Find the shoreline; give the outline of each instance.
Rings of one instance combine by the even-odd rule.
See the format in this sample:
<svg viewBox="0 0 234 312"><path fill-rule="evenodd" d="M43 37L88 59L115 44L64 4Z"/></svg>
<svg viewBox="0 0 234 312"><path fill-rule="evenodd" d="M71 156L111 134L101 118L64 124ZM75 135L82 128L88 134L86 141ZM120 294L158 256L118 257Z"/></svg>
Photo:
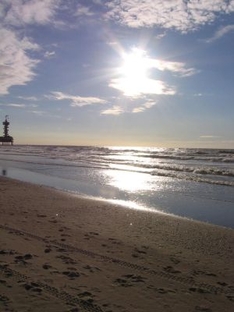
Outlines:
<svg viewBox="0 0 234 312"><path fill-rule="evenodd" d="M234 246L234 231L231 229L159 213L130 209L103 201L84 198L50 188L7 178L0 176L0 234L1 247L0 256L0 307L8 308L14 311L28 311L32 308L36 311L42 311L45 305L48 311L79 311L74 309L97 311L130 311L213 311L231 311L234 299L234 270L233 266Z"/></svg>
<svg viewBox="0 0 234 312"><path fill-rule="evenodd" d="M86 183L81 183L81 185L73 184L72 180L66 180L60 183L56 177L52 176L46 176L40 173L32 172L25 169L17 168L10 168L12 171L10 175L1 175L4 177L22 182L31 183L35 185L48 187L62 192L68 193L74 196L82 197L95 200L102 200L108 203L125 207L136 208L149 211L152 209L153 212L160 213L171 216L190 220L227 228L234 229L233 218L233 210L229 203L230 202L224 202L226 206L225 210L221 209L222 202L220 202L214 199L209 202L207 207L203 202L193 204L191 201L192 209L189 205L190 201L188 199L186 206L179 211L180 207L180 201L177 201L176 206L168 211L166 210L173 205L173 198L168 192L170 205L168 207L160 204L156 198L157 205L152 205L148 202L132 201L129 199L122 199L117 196L116 201L107 197L105 199L105 192L109 193L110 189L102 188L102 186L90 185ZM203 204L202 210L198 208ZM89 186L91 186L91 193L89 190ZM79 189L79 193L77 193L77 186ZM114 188L110 191L115 192ZM173 213L174 208L177 210ZM104 193L104 197L100 197L103 195ZM213 206L211 202L211 201L213 201ZM226 218L224 216L226 212Z"/></svg>

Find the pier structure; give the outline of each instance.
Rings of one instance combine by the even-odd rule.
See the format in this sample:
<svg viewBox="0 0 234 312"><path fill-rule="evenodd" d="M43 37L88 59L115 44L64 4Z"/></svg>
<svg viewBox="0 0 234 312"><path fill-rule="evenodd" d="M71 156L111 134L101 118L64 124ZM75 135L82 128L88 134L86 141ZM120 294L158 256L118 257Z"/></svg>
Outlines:
<svg viewBox="0 0 234 312"><path fill-rule="evenodd" d="M12 145L13 145L13 141L14 141L13 137L9 135L9 126L10 122L8 120L8 115L5 116L5 121L3 123L3 131L4 135L2 136L0 136L0 142L2 142L2 145L10 143Z"/></svg>

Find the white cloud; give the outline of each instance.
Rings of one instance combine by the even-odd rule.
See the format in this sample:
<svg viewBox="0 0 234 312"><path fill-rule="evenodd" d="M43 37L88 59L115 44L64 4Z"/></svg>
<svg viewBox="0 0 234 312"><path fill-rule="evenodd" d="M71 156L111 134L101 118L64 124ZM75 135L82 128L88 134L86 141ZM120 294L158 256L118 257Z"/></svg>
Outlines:
<svg viewBox="0 0 234 312"><path fill-rule="evenodd" d="M159 34L154 37L159 40L165 37L166 35L165 31L164 33Z"/></svg>
<svg viewBox="0 0 234 312"><path fill-rule="evenodd" d="M226 14L234 12L234 0L227 1L219 0L192 0L188 1L180 0L172 0L168 1L162 0L117 0L113 0L105 3L107 10L105 17L108 20L112 20L120 24L133 28L159 26L168 29L173 28L183 32L193 31L200 26L214 21L219 14Z"/></svg>
<svg viewBox="0 0 234 312"><path fill-rule="evenodd" d="M6 106L11 107L20 108L24 108L27 106L24 104L16 104L12 103L10 104L6 104Z"/></svg>
<svg viewBox="0 0 234 312"><path fill-rule="evenodd" d="M213 139L222 138L220 136L210 135L203 135L199 137L201 138L199 139Z"/></svg>
<svg viewBox="0 0 234 312"><path fill-rule="evenodd" d="M99 104L105 104L106 102L105 100L95 97L87 97L75 96L67 94L60 92L51 92L51 94L53 94L46 97L55 100L67 100L71 101L71 106L74 107L80 107L88 105Z"/></svg>
<svg viewBox="0 0 234 312"><path fill-rule="evenodd" d="M50 23L55 13L55 11L59 6L61 0L45 0L41 1L35 0L2 0L5 7L6 13L4 20L4 24L5 23L15 26L20 26L24 24L45 24Z"/></svg>
<svg viewBox="0 0 234 312"><path fill-rule="evenodd" d="M135 113L140 113L144 111L145 111L145 107L141 106L143 107L138 107L134 108L132 112Z"/></svg>
<svg viewBox="0 0 234 312"><path fill-rule="evenodd" d="M39 106L34 104L29 104L13 103L8 103L6 104L0 104L2 106L10 107L19 108L35 108Z"/></svg>
<svg viewBox="0 0 234 312"><path fill-rule="evenodd" d="M0 94L8 94L8 89L15 85L24 85L32 80L35 75L33 70L39 61L30 58L27 54L27 50L34 50L39 47L33 43L27 38L20 39L13 31L6 29L2 28L0 31L0 35L1 39L0 44Z"/></svg>
<svg viewBox="0 0 234 312"><path fill-rule="evenodd" d="M150 62L152 68L156 68L161 71L170 71L174 73L178 73L180 76L185 77L191 76L199 72L199 71L194 68L187 68L185 63L179 62L173 62L160 60L152 59Z"/></svg>
<svg viewBox="0 0 234 312"><path fill-rule="evenodd" d="M107 109L101 112L102 115L119 115L123 113L124 111L121 107L116 105L109 109Z"/></svg>
<svg viewBox="0 0 234 312"><path fill-rule="evenodd" d="M120 105L121 104L116 104L112 107L101 112L101 115L113 115L117 116L124 113L141 113L157 104L157 100L143 97L144 98L138 98L138 99L131 97L133 98L123 99L116 99L118 103L123 103Z"/></svg>
<svg viewBox="0 0 234 312"><path fill-rule="evenodd" d="M176 90L172 87L168 86L167 84L162 81L158 80L154 80L149 78L140 78L133 81L132 81L127 78L115 78L110 81L109 86L116 89L120 90L126 96L136 97L140 97L146 94L155 94L160 95L164 94L168 95L172 95L176 93Z"/></svg>
<svg viewBox="0 0 234 312"><path fill-rule="evenodd" d="M150 99L144 103L140 106L136 107L132 110L132 113L139 113L143 112L148 109L152 107L157 104L157 101Z"/></svg>
<svg viewBox="0 0 234 312"><path fill-rule="evenodd" d="M48 112L44 111L30 110L29 112L39 116L48 116Z"/></svg>
<svg viewBox="0 0 234 312"><path fill-rule="evenodd" d="M53 57L54 55L55 57L55 51L50 51L52 52L47 51L44 53L44 57L48 59Z"/></svg>
<svg viewBox="0 0 234 312"><path fill-rule="evenodd" d="M90 9L89 7L84 6L80 4L79 4L76 11L75 16L87 16L85 17L93 16L94 14Z"/></svg>
<svg viewBox="0 0 234 312"><path fill-rule="evenodd" d="M30 38L24 37L23 38L20 43L22 48L22 49L27 50L38 51L40 50L40 46L37 44L31 41L30 42Z"/></svg>
<svg viewBox="0 0 234 312"><path fill-rule="evenodd" d="M0 94L8 94L10 87L17 85L24 85L33 80L35 75L34 70L39 61L31 58L28 52L33 51L40 51L40 46L27 37L20 36L20 29L28 24L46 24L51 22L61 0L45 0L41 1L35 0L2 0L0 10L1 11L0 15L1 19L0 24L0 39L1 37L0 46Z"/></svg>
<svg viewBox="0 0 234 312"><path fill-rule="evenodd" d="M234 31L234 25L228 25L224 27L223 27L217 31L215 32L214 36L209 39L206 40L207 43L212 42L217 40L224 36L228 33Z"/></svg>
<svg viewBox="0 0 234 312"><path fill-rule="evenodd" d="M29 101L38 101L39 99L33 96L25 96L27 97L23 96L18 96L19 99L21 99Z"/></svg>

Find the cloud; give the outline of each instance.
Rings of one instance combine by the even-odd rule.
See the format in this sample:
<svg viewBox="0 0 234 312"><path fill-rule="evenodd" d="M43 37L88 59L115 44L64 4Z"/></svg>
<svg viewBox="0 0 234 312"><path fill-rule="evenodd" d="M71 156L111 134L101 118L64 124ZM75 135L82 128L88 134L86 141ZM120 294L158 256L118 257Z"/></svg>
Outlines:
<svg viewBox="0 0 234 312"><path fill-rule="evenodd" d="M140 97L146 94L168 95L172 95L176 93L176 90L172 87L169 86L165 83L163 81L150 79L151 78L140 78L133 81L132 81L127 78L116 78L111 80L109 84L109 87L111 87L121 91L126 96L136 97Z"/></svg>
<svg viewBox="0 0 234 312"><path fill-rule="evenodd" d="M93 16L94 14L90 9L89 7L84 6L80 4L79 3L76 11L75 16L87 16L85 17Z"/></svg>
<svg viewBox="0 0 234 312"><path fill-rule="evenodd" d="M101 115L119 115L123 113L124 111L121 107L116 105L109 109L107 109L101 112Z"/></svg>
<svg viewBox="0 0 234 312"><path fill-rule="evenodd" d="M24 24L45 24L50 23L54 15L56 10L59 6L60 2L59 0L42 0L44 1L32 0L3 0L3 4L5 8L6 14L3 22L15 26L21 26Z"/></svg>
<svg viewBox="0 0 234 312"><path fill-rule="evenodd" d="M162 33L161 33L155 36L155 38L159 40L165 37L166 36L166 32Z"/></svg>
<svg viewBox="0 0 234 312"><path fill-rule="evenodd" d="M37 105L33 104L25 105L27 104L13 103L10 103L6 104L0 104L2 106L12 107L17 108L34 108L38 107Z"/></svg>
<svg viewBox="0 0 234 312"><path fill-rule="evenodd" d="M24 108L27 106L24 104L17 104L11 103L13 104L6 104L6 106L11 107L20 108Z"/></svg>
<svg viewBox="0 0 234 312"><path fill-rule="evenodd" d="M221 138L221 136L209 135L202 135L201 137L200 135L200 139L216 139Z"/></svg>
<svg viewBox="0 0 234 312"><path fill-rule="evenodd" d="M173 62L161 60L152 59L150 61L152 69L153 67L156 68L161 71L170 71L174 73L178 73L181 77L186 77L191 76L199 72L199 71L194 68L187 68L185 63L179 62Z"/></svg>
<svg viewBox="0 0 234 312"><path fill-rule="evenodd" d="M102 1L104 0L92 0L94 4L98 5L102 5Z"/></svg>
<svg viewBox="0 0 234 312"><path fill-rule="evenodd" d="M134 98L130 98L126 99L116 98L117 104L113 105L114 106L110 108L102 111L100 115L113 115L117 116L121 114L128 113L128 114L135 113L141 113L157 104L157 100L156 100L152 98L142 97L144 98L137 98L139 99Z"/></svg>
<svg viewBox="0 0 234 312"><path fill-rule="evenodd" d="M199 72L199 71L192 67L187 67L185 63L179 62L173 62L150 58L144 50L135 47L130 50L130 52L128 53L121 51L122 62L116 70L117 78L112 78L109 83L109 87L111 87L121 91L126 96L137 97L141 97L146 94L169 95L173 95L177 92L174 86L170 86L165 82L161 80L152 79L149 72L156 69L158 71L166 71L170 72L175 76L184 77L188 77L193 75Z"/></svg>
<svg viewBox="0 0 234 312"><path fill-rule="evenodd" d="M50 51L52 52L47 51L44 53L44 57L48 59L53 57L54 55L55 57L55 51Z"/></svg>
<svg viewBox="0 0 234 312"><path fill-rule="evenodd" d="M144 103L143 104L142 106L137 107L132 110L132 113L139 113L143 112L148 109L152 107L157 104L157 101L150 99Z"/></svg>
<svg viewBox="0 0 234 312"><path fill-rule="evenodd" d="M25 96L27 97L23 96L18 96L19 99L21 99L29 101L38 101L39 99L34 96Z"/></svg>
<svg viewBox="0 0 234 312"><path fill-rule="evenodd" d="M67 100L71 101L71 106L74 107L79 107L96 104L105 104L106 102L105 100L95 97L87 97L75 96L67 94L60 92L51 92L51 95L50 95L46 97L55 100Z"/></svg>
<svg viewBox="0 0 234 312"><path fill-rule="evenodd" d="M15 85L24 85L32 80L35 75L33 71L39 61L30 58L27 54L27 50L33 50L38 49L38 46L25 37L21 40L13 31L6 29L2 28L0 31L0 35L1 39L0 44L0 94L8 94L8 89Z"/></svg>
<svg viewBox="0 0 234 312"><path fill-rule="evenodd" d="M224 27L223 27L217 31L215 32L214 36L209 39L208 39L205 41L209 43L215 41L226 35L228 33L234 31L234 25L228 25Z"/></svg>
<svg viewBox="0 0 234 312"><path fill-rule="evenodd" d="M10 87L17 85L25 85L29 82L32 81L35 76L34 70L39 61L29 56L29 52L34 51L39 51L41 47L26 36L20 36L20 29L26 25L37 24L41 24L43 25L51 22L60 2L59 0L45 0L41 1L33 0L1 0L0 27L0 39L1 37L0 46L0 94L8 94Z"/></svg>
<svg viewBox="0 0 234 312"><path fill-rule="evenodd" d="M44 111L40 111L32 110L34 111L30 110L29 112L39 116L48 116L48 112Z"/></svg>
<svg viewBox="0 0 234 312"><path fill-rule="evenodd" d="M164 0L118 0L113 0L105 3L107 11L105 15L105 19L114 21L119 24L133 28L148 27L159 26L166 29L175 29L185 33L189 31L195 30L201 26L210 23L215 20L218 15L223 14L228 14L234 11L234 4L233 0L229 1L217 0L210 1L190 0L191 1L177 0L166 1Z"/></svg>

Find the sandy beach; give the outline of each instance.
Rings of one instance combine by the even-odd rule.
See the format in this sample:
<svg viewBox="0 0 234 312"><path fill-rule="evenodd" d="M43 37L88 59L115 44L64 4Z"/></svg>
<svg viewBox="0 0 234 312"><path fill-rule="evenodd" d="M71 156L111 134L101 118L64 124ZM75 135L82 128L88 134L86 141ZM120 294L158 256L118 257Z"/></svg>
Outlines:
<svg viewBox="0 0 234 312"><path fill-rule="evenodd" d="M106 202L81 198L44 187L1 177L0 183L0 311L34 312L45 311L81 311L126 312L139 311L146 312L163 311L195 312L199 311L212 312L228 312L234 309L234 231L229 229L157 213L138 211L116 206Z"/></svg>

